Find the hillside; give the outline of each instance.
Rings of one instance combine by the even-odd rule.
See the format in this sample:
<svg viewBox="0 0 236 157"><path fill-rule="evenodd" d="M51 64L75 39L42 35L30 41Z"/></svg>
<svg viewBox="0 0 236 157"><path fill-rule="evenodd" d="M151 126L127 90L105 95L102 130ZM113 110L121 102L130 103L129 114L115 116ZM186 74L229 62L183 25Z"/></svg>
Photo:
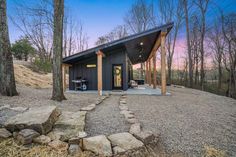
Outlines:
<svg viewBox="0 0 236 157"><path fill-rule="evenodd" d="M16 83L19 84L35 88L51 88L52 86L52 75L51 73L45 74L35 72L31 69L29 67L27 62L19 61L14 61L14 71L15 75Z"/></svg>

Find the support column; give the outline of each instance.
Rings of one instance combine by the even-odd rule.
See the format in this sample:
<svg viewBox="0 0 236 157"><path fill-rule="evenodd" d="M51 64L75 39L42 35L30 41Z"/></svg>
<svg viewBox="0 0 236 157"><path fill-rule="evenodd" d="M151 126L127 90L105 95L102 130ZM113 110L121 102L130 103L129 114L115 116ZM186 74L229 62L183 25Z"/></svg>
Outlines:
<svg viewBox="0 0 236 157"><path fill-rule="evenodd" d="M148 75L149 81L149 85L150 87L152 82L151 75L151 59L149 59L149 71Z"/></svg>
<svg viewBox="0 0 236 157"><path fill-rule="evenodd" d="M64 64L62 64L62 74L63 86L63 90L65 93L66 89L66 70L65 72L66 68L66 65Z"/></svg>
<svg viewBox="0 0 236 157"><path fill-rule="evenodd" d="M156 89L157 83L156 76L157 78L156 64L156 52L155 50L153 57L153 89Z"/></svg>
<svg viewBox="0 0 236 157"><path fill-rule="evenodd" d="M161 32L161 91L162 95L166 95L166 55L165 44L166 36L166 32Z"/></svg>
<svg viewBox="0 0 236 157"><path fill-rule="evenodd" d="M145 64L146 69L145 72L145 82L147 85L148 81L148 61L146 61Z"/></svg>
<svg viewBox="0 0 236 157"><path fill-rule="evenodd" d="M97 83L98 95L100 95L101 97L102 93L102 61L103 53L99 50L97 53Z"/></svg>

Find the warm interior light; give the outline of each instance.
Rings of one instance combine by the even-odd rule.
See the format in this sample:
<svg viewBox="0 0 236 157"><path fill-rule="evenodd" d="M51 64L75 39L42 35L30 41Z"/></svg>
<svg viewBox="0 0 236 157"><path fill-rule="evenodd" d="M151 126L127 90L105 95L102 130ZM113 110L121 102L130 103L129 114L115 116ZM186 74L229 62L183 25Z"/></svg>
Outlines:
<svg viewBox="0 0 236 157"><path fill-rule="evenodd" d="M143 44L143 42L140 42L141 47Z"/></svg>

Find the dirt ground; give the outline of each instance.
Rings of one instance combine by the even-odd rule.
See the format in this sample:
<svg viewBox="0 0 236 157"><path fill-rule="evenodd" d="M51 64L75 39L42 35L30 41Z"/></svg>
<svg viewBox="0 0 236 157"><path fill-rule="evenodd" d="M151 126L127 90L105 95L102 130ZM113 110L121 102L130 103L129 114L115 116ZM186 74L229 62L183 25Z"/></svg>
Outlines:
<svg viewBox="0 0 236 157"><path fill-rule="evenodd" d="M171 93L171 96L150 96L128 95L127 102L129 109L134 112L137 117L141 122L144 129L153 131L156 135L160 134L160 140L161 142L169 153L180 152L188 156L202 156L207 153L214 151L217 153L225 154L228 156L236 156L236 100L193 89L183 88L169 87L167 91Z"/></svg>
<svg viewBox="0 0 236 157"><path fill-rule="evenodd" d="M6 105L10 105L10 107L31 107L35 106L52 105L58 106L59 108L64 110L67 111L79 111L79 109L86 106L91 104L92 103L96 102L98 95L92 94L65 93L67 100L60 102L55 101L51 100L52 90L51 88L45 89L36 89L22 85L17 85L17 91L19 92L19 96L9 97L4 96L0 96L0 106Z"/></svg>

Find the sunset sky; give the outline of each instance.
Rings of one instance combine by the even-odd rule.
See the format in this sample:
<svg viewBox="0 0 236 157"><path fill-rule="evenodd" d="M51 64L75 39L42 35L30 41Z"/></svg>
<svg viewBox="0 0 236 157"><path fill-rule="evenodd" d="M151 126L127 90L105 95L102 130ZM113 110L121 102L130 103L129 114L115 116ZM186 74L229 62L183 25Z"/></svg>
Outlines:
<svg viewBox="0 0 236 157"><path fill-rule="evenodd" d="M98 37L103 35L109 32L118 25L124 24L124 18L130 8L135 1L136 0L65 0L65 5L66 9L68 9L75 19L83 23L84 28L89 38L89 47L93 47ZM215 0L211 2L213 3L210 3L209 10L207 14L207 25L211 25L213 20L217 15L216 10L216 6L220 6L225 12L236 12L236 0ZM185 42L186 42L185 38L184 27L180 31L176 47L175 60L176 62L178 58L182 58L185 48ZM9 30L11 42L17 40L22 33L15 27L11 20L9 20ZM8 15L13 16L17 13L14 8L17 0L7 0L8 6ZM34 0L22 0L29 4L34 3ZM149 2L152 1L155 3L155 7L157 8L157 0L152 0L148 0ZM174 62L176 67L178 63Z"/></svg>

